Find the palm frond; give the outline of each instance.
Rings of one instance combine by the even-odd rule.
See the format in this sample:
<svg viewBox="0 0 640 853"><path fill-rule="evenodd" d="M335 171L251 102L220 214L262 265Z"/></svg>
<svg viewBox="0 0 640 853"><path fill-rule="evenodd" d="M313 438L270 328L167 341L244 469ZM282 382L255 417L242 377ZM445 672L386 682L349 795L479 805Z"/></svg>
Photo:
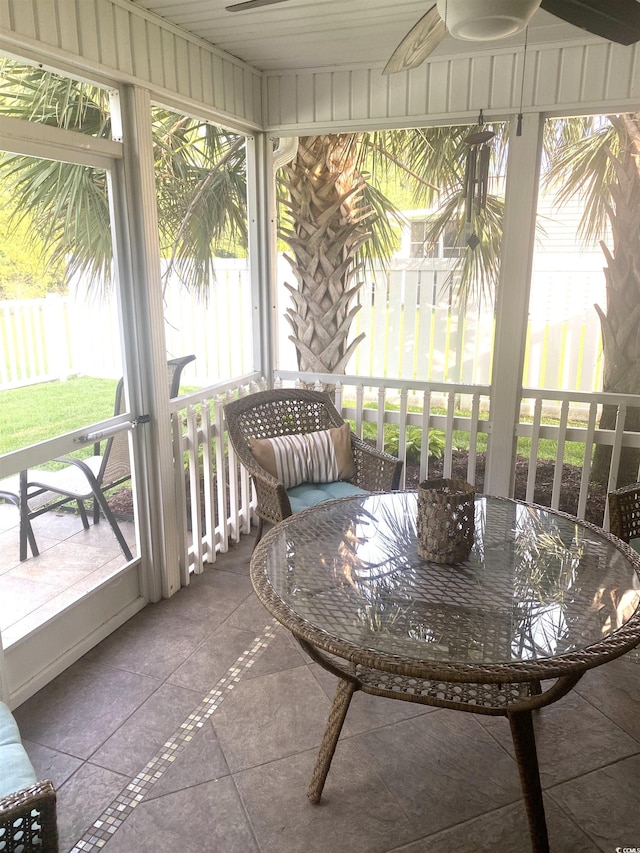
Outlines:
<svg viewBox="0 0 640 853"><path fill-rule="evenodd" d="M616 182L615 166L611 155L616 156L619 148L619 136L610 121L602 121L607 117L579 117L554 120L546 123L544 142L544 170L543 187L555 190L555 200L560 207L575 198L580 199L583 209L578 230L579 235L585 244L592 244L605 234L608 222L607 206L611 204L610 186Z"/></svg>

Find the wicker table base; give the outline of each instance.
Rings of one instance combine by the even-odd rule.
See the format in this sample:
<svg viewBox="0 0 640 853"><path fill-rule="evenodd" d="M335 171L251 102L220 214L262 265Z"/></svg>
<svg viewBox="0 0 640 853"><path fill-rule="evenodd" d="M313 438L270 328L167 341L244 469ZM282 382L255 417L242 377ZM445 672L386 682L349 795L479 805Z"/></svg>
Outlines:
<svg viewBox="0 0 640 853"><path fill-rule="evenodd" d="M549 847L532 716L532 712L556 701L568 693L581 678L581 674L561 677L543 691L539 680L515 683L459 683L432 681L387 673L358 665L343 667L338 659L325 655L305 640L298 638L300 645L314 661L339 678L330 713L307 795L311 803L319 804L337 744L353 695L358 690L373 695L484 715L508 717L529 825L533 853L547 853Z"/></svg>

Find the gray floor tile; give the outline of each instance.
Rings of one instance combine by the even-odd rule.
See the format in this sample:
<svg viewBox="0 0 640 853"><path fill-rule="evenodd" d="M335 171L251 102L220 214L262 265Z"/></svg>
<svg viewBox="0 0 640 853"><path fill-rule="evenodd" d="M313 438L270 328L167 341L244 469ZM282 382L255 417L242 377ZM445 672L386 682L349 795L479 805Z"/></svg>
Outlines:
<svg viewBox="0 0 640 853"><path fill-rule="evenodd" d="M574 691L555 704L533 714L541 781L543 788L574 777L638 752L639 744L614 723ZM499 741L510 754L514 754L508 723L502 718L478 717L481 724L494 734ZM579 738L580 748L576 750L576 738Z"/></svg>
<svg viewBox="0 0 640 853"><path fill-rule="evenodd" d="M206 638L176 670L169 678L170 683L178 684L205 693L209 691L246 650L251 649L256 636L252 633L230 627L225 623Z"/></svg>
<svg viewBox="0 0 640 853"><path fill-rule="evenodd" d="M401 804L420 835L432 833L520 799L521 791L516 764L482 728L471 714L447 710L437 711L356 736L355 740L365 748L371 763Z"/></svg>
<svg viewBox="0 0 640 853"><path fill-rule="evenodd" d="M162 750L163 745L173 734L202 700L202 694L173 685L163 684L119 727L91 757L93 763L132 777Z"/></svg>
<svg viewBox="0 0 640 853"><path fill-rule="evenodd" d="M80 758L87 758L119 728L122 724L159 686L157 680L94 664L82 658L15 711L15 716L24 738Z"/></svg>
<svg viewBox="0 0 640 853"><path fill-rule="evenodd" d="M230 694L212 717L212 722L230 768L233 772L319 746L324 732L330 706L330 702L305 665L295 669L242 681Z"/></svg>
<svg viewBox="0 0 640 853"><path fill-rule="evenodd" d="M226 623L211 634L169 678L170 682L207 693L235 662L242 655L253 646L257 637L263 637L267 622L258 633L244 631L231 627ZM258 653L252 666L247 669L242 677L250 678L299 666L304 663L302 654L283 632L279 632L276 636L268 640L268 645Z"/></svg>
<svg viewBox="0 0 640 853"><path fill-rule="evenodd" d="M368 762L365 754L351 738L338 745L321 803L313 806L305 795L316 759L315 749L244 771L234 777L250 818L262 853L377 853L383 853L392 847L415 838L417 834L410 824L397 799Z"/></svg>
<svg viewBox="0 0 640 853"><path fill-rule="evenodd" d="M273 618L254 593L247 597L239 607L232 613L227 621L229 625L236 628L253 632L261 632L266 624L270 622Z"/></svg>
<svg viewBox="0 0 640 853"><path fill-rule="evenodd" d="M640 775L640 756L634 756L553 788L549 794L582 828L588 836L596 842L601 850L610 853L618 848L640 847L640 811L639 807Z"/></svg>
<svg viewBox="0 0 640 853"><path fill-rule="evenodd" d="M627 733L640 742L640 715L638 711L640 704L640 664L629 654L621 658L587 672L574 690Z"/></svg>
<svg viewBox="0 0 640 853"><path fill-rule="evenodd" d="M37 778L41 780L51 780L55 788L59 788L84 762L80 759L39 744L23 739L23 745L35 770Z"/></svg>
<svg viewBox="0 0 640 853"><path fill-rule="evenodd" d="M392 853L464 853L526 853L530 850L530 836L524 807L520 804L514 804L480 816L444 831L394 849ZM553 802L546 800L545 807L550 848L558 853L597 853L598 847Z"/></svg>
<svg viewBox="0 0 640 853"><path fill-rule="evenodd" d="M228 551L224 554L219 554L215 564L211 564L220 570L249 576L249 569L250 559L254 544L256 532L257 528L254 528L251 534L241 536L240 542L236 543L230 543Z"/></svg>
<svg viewBox="0 0 640 853"><path fill-rule="evenodd" d="M169 769L163 775L147 794L146 799L151 799L207 782L213 781L229 775L229 770L221 748L210 721L208 721L195 734L192 741L188 743Z"/></svg>
<svg viewBox="0 0 640 853"><path fill-rule="evenodd" d="M193 576L189 585L181 590L178 595L159 603L157 607L170 609L174 618L182 618L191 623L199 623L210 632L214 630L232 614L253 591L249 578L234 573L216 570L215 566L206 568L202 574Z"/></svg>
<svg viewBox="0 0 640 853"><path fill-rule="evenodd" d="M206 783L141 803L114 836L103 849L108 853L259 853L248 821L231 776L220 780Z"/></svg>
<svg viewBox="0 0 640 853"><path fill-rule="evenodd" d="M273 638L269 642L267 647L247 673L248 678L256 677L297 667L301 665L306 665L310 660L288 630L279 625L275 626Z"/></svg>
<svg viewBox="0 0 640 853"><path fill-rule="evenodd" d="M286 629L276 625L274 638L223 696L219 706L159 778L105 848L110 853L362 853L522 853L528 849L528 831L507 720L487 718L355 694L319 807L311 805L305 797L334 692L335 678L310 661ZM252 592L247 570L254 537L247 537L173 598L147 608L14 712L39 778L52 778L57 788L63 853L67 852L124 787L158 751L200 700L264 631L271 618ZM637 792L640 788L640 665L628 656L587 673L574 692L535 717L552 853L609 853L619 846L637 846L640 830Z"/></svg>
<svg viewBox="0 0 640 853"><path fill-rule="evenodd" d="M172 674L192 653L207 635L208 631L200 622L193 623L174 615L172 610L156 605L148 605L115 633L108 637L86 655L86 659L138 674L164 680Z"/></svg>
<svg viewBox="0 0 640 853"><path fill-rule="evenodd" d="M86 762L74 775L57 790L57 811L61 853L69 851L126 785L128 778Z"/></svg>

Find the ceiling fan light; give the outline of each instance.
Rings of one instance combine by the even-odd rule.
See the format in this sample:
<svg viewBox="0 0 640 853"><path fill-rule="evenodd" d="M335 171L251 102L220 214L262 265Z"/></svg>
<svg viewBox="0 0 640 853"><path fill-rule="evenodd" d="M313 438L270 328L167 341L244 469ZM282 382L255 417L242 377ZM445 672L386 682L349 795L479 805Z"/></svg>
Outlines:
<svg viewBox="0 0 640 853"><path fill-rule="evenodd" d="M503 38L524 30L536 10L540 6L541 0L437 0L437 9L451 35L458 39L476 41L485 41Z"/></svg>

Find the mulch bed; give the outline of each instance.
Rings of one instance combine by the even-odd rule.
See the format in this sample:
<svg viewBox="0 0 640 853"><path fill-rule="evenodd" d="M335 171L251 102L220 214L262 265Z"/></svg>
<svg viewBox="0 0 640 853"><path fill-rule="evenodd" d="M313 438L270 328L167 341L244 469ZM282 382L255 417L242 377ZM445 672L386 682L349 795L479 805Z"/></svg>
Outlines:
<svg viewBox="0 0 640 853"><path fill-rule="evenodd" d="M574 515L577 511L582 468L565 464L563 466L561 495L559 509ZM534 502L544 506L550 506L555 467L555 462L547 460L537 462ZM603 521L607 495L605 487L592 483L590 487L585 519L601 527ZM118 518L132 518L133 514L131 489L123 488L109 498L109 505ZM515 475L515 499L525 500L529 461L524 457L517 457ZM466 479L467 465L467 452L454 450L452 458L452 477L456 479ZM476 461L476 484L478 492L482 492L484 483L485 463L485 454L479 454ZM416 488L419 482L419 466L409 464L406 468L406 488ZM429 477L443 477L443 460L431 460L429 467Z"/></svg>
<svg viewBox="0 0 640 853"><path fill-rule="evenodd" d="M563 464L562 485L559 506L561 511L575 515L577 512L582 472L582 467ZM544 506L550 506L556 463L550 460L541 460L537 462L534 499L535 503ZM587 520L602 527L607 495L606 487L591 482L585 516ZM516 460L514 498L525 501L529 464L529 459L518 456ZM467 472L467 453L463 451L453 451L452 460L452 478L465 480ZM478 493L484 490L485 454L478 454L476 461L476 485ZM406 484L408 488L416 488L419 482L419 465L407 465L406 474ZM432 460L429 466L429 478L443 476L443 460Z"/></svg>

